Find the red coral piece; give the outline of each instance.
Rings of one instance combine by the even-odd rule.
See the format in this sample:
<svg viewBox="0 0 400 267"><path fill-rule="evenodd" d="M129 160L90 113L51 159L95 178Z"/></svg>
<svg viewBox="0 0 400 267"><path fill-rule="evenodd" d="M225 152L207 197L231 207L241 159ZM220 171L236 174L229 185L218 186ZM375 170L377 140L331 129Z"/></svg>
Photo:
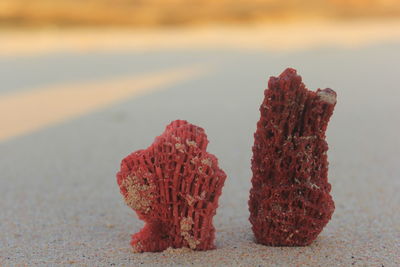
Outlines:
<svg viewBox="0 0 400 267"><path fill-rule="evenodd" d="M206 151L208 143L207 137L203 129L181 120L176 120L166 127L165 131L161 136L157 137L152 145L145 150L136 151L122 160L121 169L117 176L117 181L126 203L135 210L140 219L146 223L143 229L132 236L131 244L136 252L150 252L162 251L170 247L175 248L188 247L194 250L207 250L215 248L214 244L215 230L212 224L212 220L218 206L218 201L226 176L224 172L218 166L218 161L216 157Z"/></svg>
<svg viewBox="0 0 400 267"><path fill-rule="evenodd" d="M330 89L318 90L314 93L306 88L296 70L288 68L278 77L271 77L268 86L264 93L265 98L260 108L261 115L254 137L252 168L253 173L249 204L250 214L250 220L257 243L275 246L298 246L309 245L318 235L329 221L334 210L334 203L330 194L331 187L327 179L328 168L327 155L328 146L325 140L325 132L336 102L336 93Z"/></svg>

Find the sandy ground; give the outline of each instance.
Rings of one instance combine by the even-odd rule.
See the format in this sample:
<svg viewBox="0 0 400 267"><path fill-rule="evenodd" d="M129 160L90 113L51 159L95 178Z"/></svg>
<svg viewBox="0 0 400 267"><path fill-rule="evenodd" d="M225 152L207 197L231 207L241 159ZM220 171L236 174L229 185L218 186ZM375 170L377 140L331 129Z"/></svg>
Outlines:
<svg viewBox="0 0 400 267"><path fill-rule="evenodd" d="M353 266L400 266L400 174L399 104L400 40L394 35L385 39L345 46L327 42L291 50L226 48L216 47L146 50L98 50L76 51L62 47L40 54L14 52L0 57L0 102L5 113L14 116L16 105L23 103L18 96L30 96L39 113L53 112L56 119L0 139L0 266L34 266L74 265L79 266ZM329 177L336 206L333 218L315 242L310 247L269 247L255 244L248 220L247 202L251 176L250 165L252 138L268 76L278 74L287 66L296 67L310 88L331 87L338 92L338 104L328 129L330 172ZM115 178L121 159L134 150L147 147L170 121L178 118L187 120L205 128L210 140L209 150L218 156L222 167L228 175L214 223L217 229L216 250L204 252L175 250L158 253L134 254L129 246L130 234L137 232L144 225L123 202ZM89 109L65 115L65 107L60 109L49 104L37 105L38 102L72 102L73 95L57 99L51 91L65 94L69 89L93 90L93 97L82 97L79 107L91 102ZM127 92L119 91L120 98L103 99L110 92L103 87L121 88L121 81L127 81ZM14 125L28 124L34 114L16 114ZM155 81L138 94L137 81L151 80ZM160 87L156 82L172 71L176 75ZM16 104L5 110L6 98L14 99ZM193 71L193 66L204 66L201 72ZM8 118L2 113L1 123ZM66 105L69 112L73 105ZM384 26L379 33L388 30Z"/></svg>

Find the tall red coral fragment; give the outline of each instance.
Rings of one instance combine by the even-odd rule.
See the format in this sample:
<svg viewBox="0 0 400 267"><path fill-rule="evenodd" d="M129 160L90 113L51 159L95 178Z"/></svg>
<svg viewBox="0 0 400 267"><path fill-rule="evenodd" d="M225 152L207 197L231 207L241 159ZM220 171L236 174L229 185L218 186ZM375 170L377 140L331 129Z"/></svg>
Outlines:
<svg viewBox="0 0 400 267"><path fill-rule="evenodd" d="M175 248L188 247L194 250L208 250L214 248L215 230L212 223L212 219L218 206L218 201L226 176L224 172L218 166L217 158L206 151L208 143L207 137L203 129L181 120L176 120L166 127L165 131L161 136L157 137L152 145L145 150L138 150L122 160L121 169L117 174L117 181L126 203L135 210L139 218L145 222L144 228L132 236L131 244L136 252L151 252L162 251L170 247Z"/></svg>
<svg viewBox="0 0 400 267"><path fill-rule="evenodd" d="M260 109L261 115L254 137L252 168L253 173L249 204L250 214L250 221L257 242L265 245L278 246L300 246L309 245L318 235L329 221L334 210L334 203L330 194L331 187L327 179L328 168L327 155L328 146L325 140L325 132L336 103L336 93L330 89L318 90L314 92L308 90L302 82L301 78L294 69L288 68L278 77L271 77L264 93L265 97Z"/></svg>

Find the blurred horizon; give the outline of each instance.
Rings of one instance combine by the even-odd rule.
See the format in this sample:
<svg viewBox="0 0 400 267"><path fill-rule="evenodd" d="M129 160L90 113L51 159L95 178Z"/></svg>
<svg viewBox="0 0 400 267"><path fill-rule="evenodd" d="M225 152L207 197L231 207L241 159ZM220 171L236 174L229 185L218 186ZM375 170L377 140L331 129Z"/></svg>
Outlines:
<svg viewBox="0 0 400 267"><path fill-rule="evenodd" d="M274 22L282 22L307 19L348 20L372 18L376 19L387 18L400 18L400 0L310 0L306 1L296 0L279 1L275 0L222 0L218 1L206 0L89 0L82 1L73 0L2 0L0 4L0 27L16 27L71 26L121 26L148 27L194 25L229 23Z"/></svg>

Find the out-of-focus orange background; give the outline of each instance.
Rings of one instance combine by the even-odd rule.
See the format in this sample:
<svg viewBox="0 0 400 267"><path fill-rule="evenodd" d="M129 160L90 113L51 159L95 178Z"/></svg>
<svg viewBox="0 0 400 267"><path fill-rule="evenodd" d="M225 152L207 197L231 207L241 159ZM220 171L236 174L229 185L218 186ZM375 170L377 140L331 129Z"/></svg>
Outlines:
<svg viewBox="0 0 400 267"><path fill-rule="evenodd" d="M396 0L290 0L283 1L277 0L144 0L1 0L0 5L0 24L5 25L122 25L144 26L177 25L228 22L240 22L288 20L304 18L343 19L373 17L400 17L400 1Z"/></svg>
<svg viewBox="0 0 400 267"><path fill-rule="evenodd" d="M62 121L64 117L41 105L38 109L31 107L34 111L43 110L37 117L38 121L29 126L22 120L30 111L20 112L28 106L17 92L32 89L32 96L37 96L37 90L47 85L62 86L71 82L93 80L105 85L108 79L122 75L133 76L141 72L150 73L163 64L162 57L169 56L168 70L179 66L181 59L186 57L195 63L192 53L203 56L202 64L209 64L207 57L213 51L218 54L228 51L233 58L239 53L258 53L262 55L272 55L279 52L282 57L298 52L311 51L310 59L319 60L318 49L327 49L324 54L328 55L338 49L357 51L363 47L370 47L372 55L384 52L384 47L374 51L374 46L400 42L400 0L244 0L41 0L0 0L0 62L5 61L0 76L4 87L0 89L0 108L4 109L0 117L4 122L0 138L11 138ZM46 60L55 56L74 61L75 66L62 66L57 61L45 66ZM95 63L108 57L116 61L115 65L102 66ZM39 61L26 70L22 68L31 61L34 56ZM6 98L5 93L19 99L18 105ZM349 56L346 60L357 66L357 57ZM211 64L220 63L221 57L212 57ZM44 115L49 113L58 118L44 120ZM9 114L19 114L22 119L10 119ZM299 65L304 67L312 61L301 60ZM67 102L56 94L54 98L59 102ZM142 56L131 60L123 60L133 55ZM136 69L132 72L119 70L119 68ZM145 64L150 64L146 72L141 68ZM279 70L279 64L268 64ZM111 74L104 80L103 72ZM29 95L27 103L33 103ZM12 58L20 61L7 62ZM89 107L85 101L81 106ZM31 72L42 69L41 73ZM116 54L124 54L121 59ZM81 65L86 67L79 71ZM38 98L37 103L43 102Z"/></svg>

